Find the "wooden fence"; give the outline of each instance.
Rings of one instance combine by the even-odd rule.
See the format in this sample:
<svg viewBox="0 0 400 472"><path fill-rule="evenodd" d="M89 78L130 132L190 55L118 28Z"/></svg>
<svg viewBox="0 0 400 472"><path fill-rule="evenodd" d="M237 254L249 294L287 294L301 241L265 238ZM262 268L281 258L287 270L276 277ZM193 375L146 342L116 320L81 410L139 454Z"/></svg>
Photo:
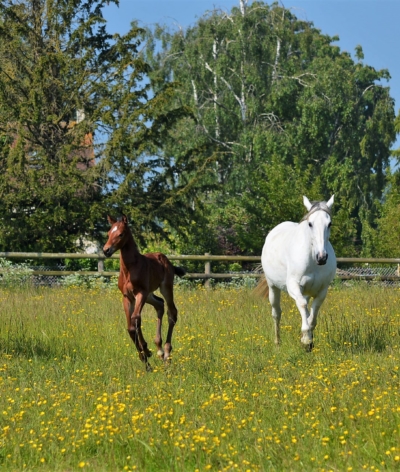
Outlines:
<svg viewBox="0 0 400 472"><path fill-rule="evenodd" d="M117 271L104 271L104 256L100 254L70 253L12 252L0 252L0 258L33 260L38 259L95 259L99 262L97 271L76 271L54 270L33 270L31 275L40 276L63 276L75 274L84 275L100 275L108 277L118 275ZM225 263L232 262L244 262L261 263L261 256L232 256L212 255L207 253L203 255L169 255L168 258L173 261L204 261L204 272L196 273L187 273L184 278L195 279L205 279L207 283L211 279L222 279L242 277L260 277L262 274L255 272L242 272L214 273L210 270L212 261ZM345 269L337 269L337 278L345 280L349 279L368 280L377 280L400 281L400 258L337 258L338 264L351 264L360 266L362 264L377 264L390 265L394 266L393 273L389 274L375 273L370 268L366 273L365 268L358 273L354 273ZM119 255L114 254L111 259L119 259Z"/></svg>

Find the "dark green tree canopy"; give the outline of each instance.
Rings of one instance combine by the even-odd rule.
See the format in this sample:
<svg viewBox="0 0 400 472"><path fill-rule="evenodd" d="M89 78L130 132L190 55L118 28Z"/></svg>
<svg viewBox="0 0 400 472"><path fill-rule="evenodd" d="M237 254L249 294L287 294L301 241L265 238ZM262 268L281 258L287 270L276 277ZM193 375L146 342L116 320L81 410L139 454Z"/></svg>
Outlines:
<svg viewBox="0 0 400 472"><path fill-rule="evenodd" d="M182 204L174 205L174 196L179 189L173 178L177 171L174 162L158 151L164 136L178 119L188 113L183 107L175 107L170 99L174 85L168 83L149 97L148 66L140 53L142 30L135 25L124 36L108 34L101 10L109 0L64 1L46 0L0 1L0 120L1 154L0 199L2 206L0 245L3 249L68 250L76 248L77 237L101 238L107 211L125 212L133 219L138 237L148 227L159 227L164 219L177 223L187 217Z"/></svg>

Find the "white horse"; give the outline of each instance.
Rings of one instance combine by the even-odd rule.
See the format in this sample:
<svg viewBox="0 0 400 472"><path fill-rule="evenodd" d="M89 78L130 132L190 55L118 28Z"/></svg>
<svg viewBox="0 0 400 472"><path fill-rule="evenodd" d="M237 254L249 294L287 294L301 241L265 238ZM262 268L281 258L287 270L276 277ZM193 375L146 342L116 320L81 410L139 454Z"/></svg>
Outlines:
<svg viewBox="0 0 400 472"><path fill-rule="evenodd" d="M269 293L269 298L272 308L272 315L275 325L275 343L280 344L280 323L281 315L280 298L281 290L286 290L295 301L302 318L302 336L301 341L309 351L313 346L313 331L316 327L318 311L326 297L329 285L335 276L336 268L336 259L334 251L329 241L331 222L331 210L334 200L333 195L328 202L311 202L304 195L303 202L308 212L299 223L289 222L284 222L273 228L266 238L262 253L262 265L265 276L260 282L257 288L258 293ZM309 312L308 305L309 298L314 298Z"/></svg>

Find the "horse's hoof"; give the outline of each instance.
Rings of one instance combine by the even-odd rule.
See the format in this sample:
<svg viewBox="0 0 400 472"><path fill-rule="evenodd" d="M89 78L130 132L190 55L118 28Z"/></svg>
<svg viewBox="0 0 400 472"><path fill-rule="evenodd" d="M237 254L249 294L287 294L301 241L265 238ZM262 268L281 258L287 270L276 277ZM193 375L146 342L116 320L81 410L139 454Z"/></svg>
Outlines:
<svg viewBox="0 0 400 472"><path fill-rule="evenodd" d="M143 351L139 353L139 359L143 362L147 362L147 358L150 358L152 356L152 352L148 350L147 351Z"/></svg>
<svg viewBox="0 0 400 472"><path fill-rule="evenodd" d="M149 363L148 362L145 364L146 372L152 372L153 370L153 369Z"/></svg>
<svg viewBox="0 0 400 472"><path fill-rule="evenodd" d="M167 351L164 351L164 358L163 356L164 363L165 365L169 365L171 362L171 353Z"/></svg>
<svg viewBox="0 0 400 472"><path fill-rule="evenodd" d="M306 352L310 352L312 351L314 347L314 343L312 342L310 343L305 345L305 348Z"/></svg>
<svg viewBox="0 0 400 472"><path fill-rule="evenodd" d="M160 359L164 359L164 351L160 349L160 350L157 351L157 355Z"/></svg>

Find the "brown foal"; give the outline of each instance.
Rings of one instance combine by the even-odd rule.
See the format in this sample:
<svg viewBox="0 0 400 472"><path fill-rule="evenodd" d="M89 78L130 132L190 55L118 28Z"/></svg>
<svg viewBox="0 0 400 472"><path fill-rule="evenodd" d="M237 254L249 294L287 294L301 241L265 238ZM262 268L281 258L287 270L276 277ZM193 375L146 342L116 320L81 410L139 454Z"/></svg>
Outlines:
<svg viewBox="0 0 400 472"><path fill-rule="evenodd" d="M141 326L141 313L145 303L152 305L157 313L157 327L155 341L158 356L167 361L172 350L171 341L174 327L177 321L177 311L173 298L173 283L175 274L181 277L186 273L184 269L173 265L163 253L150 253L141 255L128 225L127 217L125 215L117 220L108 215L108 222L112 225L108 235L108 240L103 249L104 255L109 258L115 251L120 250L120 269L118 286L123 295L123 303L126 315L128 332L137 349L141 361L145 363L146 370L152 370L147 358L152 355L143 336ZM164 300L152 293L159 288L167 304L168 312L168 331L164 351L162 347L162 336L161 331L164 312Z"/></svg>

